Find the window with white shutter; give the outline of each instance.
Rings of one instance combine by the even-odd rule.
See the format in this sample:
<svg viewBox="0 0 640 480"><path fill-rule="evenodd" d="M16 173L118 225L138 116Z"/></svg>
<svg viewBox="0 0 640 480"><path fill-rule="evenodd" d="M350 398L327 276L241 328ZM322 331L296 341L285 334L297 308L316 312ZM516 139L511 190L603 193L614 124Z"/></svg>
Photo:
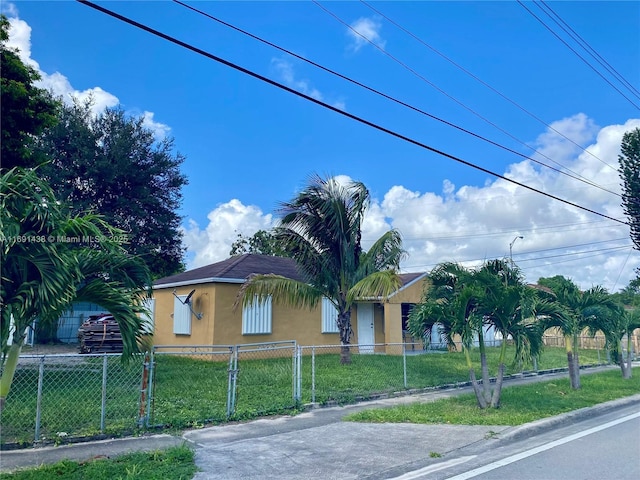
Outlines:
<svg viewBox="0 0 640 480"><path fill-rule="evenodd" d="M155 306L155 299L151 298L152 299L144 299L144 305L149 312L141 315L143 321L143 325L142 329L143 333L151 335L154 333L154 329L155 323L154 324Z"/></svg>
<svg viewBox="0 0 640 480"><path fill-rule="evenodd" d="M263 334L272 334L272 300L270 296L261 302L259 302L256 297L253 303L243 307L242 320L242 335Z"/></svg>
<svg viewBox="0 0 640 480"><path fill-rule="evenodd" d="M338 311L328 298L324 297L322 299L321 311L322 309L322 326L321 333L340 333L337 325Z"/></svg>
<svg viewBox="0 0 640 480"><path fill-rule="evenodd" d="M191 335L191 313L189 305L182 303L186 301L187 295L179 295L174 298L173 328L173 333L180 335Z"/></svg>

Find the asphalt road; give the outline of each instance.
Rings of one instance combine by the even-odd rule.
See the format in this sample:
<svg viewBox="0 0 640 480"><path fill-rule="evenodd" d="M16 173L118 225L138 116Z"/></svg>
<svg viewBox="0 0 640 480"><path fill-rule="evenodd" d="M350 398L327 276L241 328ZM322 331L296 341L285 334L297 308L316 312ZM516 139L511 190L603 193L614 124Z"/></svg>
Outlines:
<svg viewBox="0 0 640 480"><path fill-rule="evenodd" d="M393 478L392 480L433 480L437 479L460 480L557 480L600 480L604 479L635 480L640 478L640 412L637 405L623 407L603 415L599 415L511 443L503 442L495 448L463 448L448 460L449 467L433 472L433 467L415 470Z"/></svg>

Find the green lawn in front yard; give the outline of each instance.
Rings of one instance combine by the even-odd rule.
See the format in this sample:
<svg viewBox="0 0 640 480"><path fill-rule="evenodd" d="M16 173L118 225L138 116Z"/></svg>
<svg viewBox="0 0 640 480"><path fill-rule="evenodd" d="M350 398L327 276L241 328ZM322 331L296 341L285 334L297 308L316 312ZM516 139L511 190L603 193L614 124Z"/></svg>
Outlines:
<svg viewBox="0 0 640 480"><path fill-rule="evenodd" d="M504 425L515 426L589 406L640 393L640 368L635 368L631 379L624 380L619 369L585 375L581 376L582 389L572 390L567 378L519 386L503 387L500 409L478 409L475 394L466 394L429 403L416 403L387 408L365 410L348 416L345 420L350 421L380 423L395 423L487 425Z"/></svg>
<svg viewBox="0 0 640 480"><path fill-rule="evenodd" d="M130 434L138 430L138 415L146 406L139 403L142 367L141 361L122 366L118 357L109 358L108 379L105 401L106 411L104 432L100 431L102 359L83 359L81 363L45 364L42 397L41 434L48 441L58 442L73 437L84 437L103 433L114 436ZM152 396L150 425L174 430L226 422L226 404L228 396L229 361L170 355L156 355ZM402 355L357 354L354 347L351 365L340 365L339 352L315 356L315 398L312 394L312 359L307 348L302 359L302 405L313 400L317 403L350 403L377 395L405 390ZM238 363L236 406L229 420L244 420L273 414L295 413L300 406L293 400L293 359L289 357L274 358L241 358ZM0 442L31 444L34 440L38 383L37 365L18 371L3 414ZM406 357L407 389L418 389L468 381L468 373L463 354L455 352L411 352ZM546 347L538 363L539 370L566 367L566 354L563 348ZM588 365L606 361L605 353L594 350L580 350L580 365ZM494 376L498 348L488 348L488 359ZM507 374L533 369L532 365L508 366ZM473 353L474 361L479 368L479 354L476 349Z"/></svg>
<svg viewBox="0 0 640 480"><path fill-rule="evenodd" d="M47 480L51 479L78 480L102 480L125 479L148 480L168 479L175 480L191 480L197 471L194 459L194 451L185 446L144 453L132 453L108 459L97 459L85 462L78 462L66 460L50 465L45 465L35 468L24 469L11 473L0 474L0 480Z"/></svg>

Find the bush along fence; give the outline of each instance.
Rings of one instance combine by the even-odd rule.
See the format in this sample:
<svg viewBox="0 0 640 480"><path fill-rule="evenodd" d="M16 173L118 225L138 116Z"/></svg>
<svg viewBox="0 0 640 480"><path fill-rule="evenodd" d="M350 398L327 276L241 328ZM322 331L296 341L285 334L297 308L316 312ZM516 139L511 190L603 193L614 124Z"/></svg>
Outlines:
<svg viewBox="0 0 640 480"><path fill-rule="evenodd" d="M462 352L451 352L439 345L424 347L421 343L401 344L351 345L351 364L340 365L340 346L300 346L293 341L236 345L172 346L156 346L148 353L123 362L119 354L94 354L22 356L3 412L0 444L3 449L39 444L60 444L83 439L125 435L144 430L197 428L205 425L269 415L293 413L307 404L345 404L360 400L448 386L462 386L468 381L468 372ZM566 355L563 347L547 347L535 365L509 365L507 373L518 375L524 371L561 369L566 367ZM592 349L580 349L581 366L601 364L608 358L606 352ZM487 348L489 363L495 365L499 348Z"/></svg>

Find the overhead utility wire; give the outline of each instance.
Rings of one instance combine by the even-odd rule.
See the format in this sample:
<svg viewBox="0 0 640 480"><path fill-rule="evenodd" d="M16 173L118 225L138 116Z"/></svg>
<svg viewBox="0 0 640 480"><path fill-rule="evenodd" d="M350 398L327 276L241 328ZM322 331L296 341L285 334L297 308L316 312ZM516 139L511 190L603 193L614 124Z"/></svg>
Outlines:
<svg viewBox="0 0 640 480"><path fill-rule="evenodd" d="M558 197L504 176L466 160L440 150L355 115L342 110L259 74L171 36L87 0L76 0L80 3L163 39L236 70L257 79L344 116L394 137L434 153L513 184L576 208L622 224L628 224L624 221L607 215Z"/></svg>
<svg viewBox="0 0 640 480"><path fill-rule="evenodd" d="M247 36L296 58L324 71L356 85L382 97L430 118L463 132L520 157L526 159L564 175L617 196L622 196L618 193L601 186L568 168L564 167L570 174L512 149L446 120L436 116L360 82L322 65L251 33L210 14L179 0L173 0L173 2ZM536 151L541 156L562 167L562 165L544 154Z"/></svg>
<svg viewBox="0 0 640 480"><path fill-rule="evenodd" d="M531 258L518 260L518 264L523 262L534 261L538 261L566 256L569 257L582 256L578 258L571 258L551 263L547 263L547 265L553 265L557 263L563 263L571 261L576 261L597 256L601 256L614 250L623 250L627 248L633 250L633 246L627 246L623 247L614 247L605 249L589 250L558 255ZM416 264L405 266L400 270L405 271L409 269L421 268L438 265L438 263L431 263L429 264ZM484 258L457 260L458 263L478 262L486 260L486 258L495 258L500 255L491 255ZM525 266L521 269L529 269L538 268L538 266L533 266L529 267ZM524 252L514 256L526 255L528 252Z"/></svg>
<svg viewBox="0 0 640 480"><path fill-rule="evenodd" d="M436 90L468 111L515 141L553 162L558 163L553 160L525 142L519 139L509 132L479 113L439 87L414 69L375 43L363 34L359 32L337 15L321 4L316 0L312 0L312 2L354 33L366 41L383 54L397 63L418 78L429 85ZM597 157L594 157L601 162L616 171L616 169Z"/></svg>
<svg viewBox="0 0 640 480"><path fill-rule="evenodd" d="M601 65L621 83L627 87L636 97L640 99L640 91L634 86L621 74L586 41L556 12L543 0L538 3L538 7L542 9L541 4L549 11L544 12L569 35ZM553 17L548 13L549 12L553 15Z"/></svg>
<svg viewBox="0 0 640 480"><path fill-rule="evenodd" d="M571 143L594 158L608 166L613 168L589 150L587 149L547 123L542 119L523 107L515 101L511 99L464 67L453 60L426 42L416 35L393 20L364 0L360 0L363 4L399 29L407 34L444 59L483 85L527 114L531 117ZM528 145L525 146L532 148Z"/></svg>
<svg viewBox="0 0 640 480"><path fill-rule="evenodd" d="M517 0L520 5L532 16L540 23L562 43L568 48L577 56L591 69L623 97L636 108L640 110L640 106L635 103L629 98L603 75L581 55L563 39L555 32L540 18L526 6L524 4L521 0Z"/></svg>

